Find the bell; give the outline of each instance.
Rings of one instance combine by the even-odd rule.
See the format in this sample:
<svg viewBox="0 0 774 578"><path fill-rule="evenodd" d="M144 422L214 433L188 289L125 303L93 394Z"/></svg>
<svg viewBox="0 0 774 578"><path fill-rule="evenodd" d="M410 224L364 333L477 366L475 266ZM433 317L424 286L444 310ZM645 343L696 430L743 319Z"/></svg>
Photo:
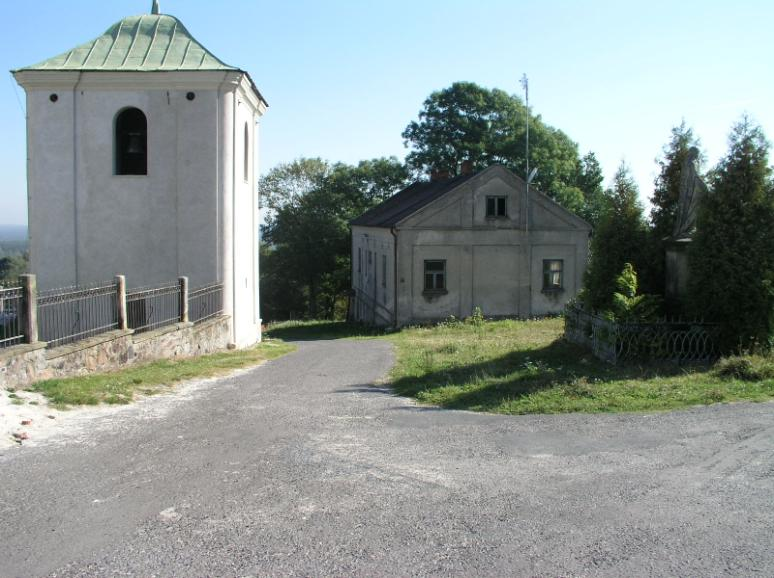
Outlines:
<svg viewBox="0 0 774 578"><path fill-rule="evenodd" d="M128 134L128 145L126 151L129 154L144 154L145 150L143 134L138 132L132 132Z"/></svg>

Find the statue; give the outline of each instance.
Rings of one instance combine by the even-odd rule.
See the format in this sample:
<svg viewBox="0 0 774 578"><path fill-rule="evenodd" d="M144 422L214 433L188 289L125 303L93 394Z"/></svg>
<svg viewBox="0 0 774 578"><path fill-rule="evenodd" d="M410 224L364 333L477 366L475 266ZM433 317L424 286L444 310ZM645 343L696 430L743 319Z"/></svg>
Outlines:
<svg viewBox="0 0 774 578"><path fill-rule="evenodd" d="M691 147L681 166L681 172L678 204L675 225L673 233L673 239L689 238L695 229L699 205L708 192L707 186L699 176L697 166L697 160L699 156L699 150L695 147Z"/></svg>

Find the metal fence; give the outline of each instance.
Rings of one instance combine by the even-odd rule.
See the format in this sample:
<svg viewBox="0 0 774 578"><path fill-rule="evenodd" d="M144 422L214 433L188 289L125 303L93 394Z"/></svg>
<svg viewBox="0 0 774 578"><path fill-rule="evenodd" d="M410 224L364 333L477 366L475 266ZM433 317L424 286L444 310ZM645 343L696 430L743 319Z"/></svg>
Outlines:
<svg viewBox="0 0 774 578"><path fill-rule="evenodd" d="M127 304L127 317L128 327L138 333L153 330L180 322L181 318L181 296L182 290L180 282L174 284L157 287L134 289L127 292L126 300Z"/></svg>
<svg viewBox="0 0 774 578"><path fill-rule="evenodd" d="M24 292L22 287L0 287L0 349L9 347L23 343L25 340L24 329L22 321L24 306L23 307Z"/></svg>
<svg viewBox="0 0 774 578"><path fill-rule="evenodd" d="M718 340L721 328L716 324L694 321L672 321L666 320L650 323L626 323L613 321L577 308L570 308L565 313L565 338L574 343L589 347L596 357L613 364L632 362L649 362L702 363L709 362L719 357Z"/></svg>
<svg viewBox="0 0 774 578"><path fill-rule="evenodd" d="M223 310L223 284L217 283L202 287L189 291L188 304L189 320L194 323L197 323L221 314Z"/></svg>
<svg viewBox="0 0 774 578"><path fill-rule="evenodd" d="M76 287L39 292L37 299L37 312L40 340L48 342L48 347L56 347L119 328L117 299L118 295L116 282L110 282L91 287Z"/></svg>

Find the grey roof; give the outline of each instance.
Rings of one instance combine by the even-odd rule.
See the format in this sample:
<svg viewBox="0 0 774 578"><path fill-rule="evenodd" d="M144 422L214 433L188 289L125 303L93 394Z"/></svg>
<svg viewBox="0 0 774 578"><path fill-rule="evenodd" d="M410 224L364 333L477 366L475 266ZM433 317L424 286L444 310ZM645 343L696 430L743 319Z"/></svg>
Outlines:
<svg viewBox="0 0 774 578"><path fill-rule="evenodd" d="M477 175L479 173L458 176L450 179L431 181L419 181L402 190L375 207L351 221L351 225L378 227L392 227L399 222Z"/></svg>
<svg viewBox="0 0 774 578"><path fill-rule="evenodd" d="M139 71L144 72L194 70L199 71L228 70L244 72L237 68L226 64L216 57L197 41L193 37L179 20L173 16L156 14L127 17L115 24L99 37L54 57L20 70L69 71Z"/></svg>

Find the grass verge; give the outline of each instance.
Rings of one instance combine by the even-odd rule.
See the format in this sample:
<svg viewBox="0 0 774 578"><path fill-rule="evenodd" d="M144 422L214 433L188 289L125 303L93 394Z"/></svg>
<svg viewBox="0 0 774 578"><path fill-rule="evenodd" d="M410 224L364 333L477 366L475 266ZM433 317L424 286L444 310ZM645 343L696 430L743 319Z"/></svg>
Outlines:
<svg viewBox="0 0 774 578"><path fill-rule="evenodd" d="M160 361L133 366L114 372L78 377L46 380L35 383L29 390L41 393L54 405L60 408L66 408L73 405L124 404L131 402L136 395L153 395L168 390L172 384L185 380L211 377L224 374L236 369L257 365L265 361L279 357L295 350L294 346L275 339L265 339L262 343L252 348L241 350L218 353L206 356Z"/></svg>
<svg viewBox="0 0 774 578"><path fill-rule="evenodd" d="M505 320L479 323L444 323L431 327L410 328L388 336L397 346L397 362L391 374L392 385L398 394L416 398L420 402L450 408L508 414L585 412L623 412L668 410L713 403L737 401L762 401L774 398L774 359L759 357L729 358L712 367L679 367L672 365L637 367L616 367L598 360L585 350L562 340L563 319L544 319L532 321Z"/></svg>

